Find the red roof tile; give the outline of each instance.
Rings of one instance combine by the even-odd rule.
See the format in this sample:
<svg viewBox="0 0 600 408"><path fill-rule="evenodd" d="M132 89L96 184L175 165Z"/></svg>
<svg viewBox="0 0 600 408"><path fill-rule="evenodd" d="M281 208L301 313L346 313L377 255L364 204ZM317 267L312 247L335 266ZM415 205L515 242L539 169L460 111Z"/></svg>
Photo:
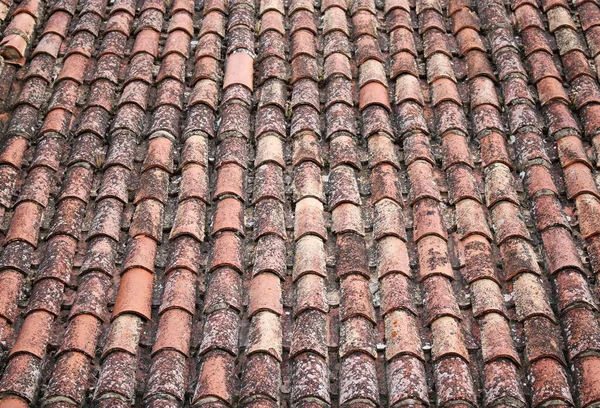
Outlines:
<svg viewBox="0 0 600 408"><path fill-rule="evenodd" d="M600 336L595 283L600 267L600 196L596 182L600 142L600 84L594 65L600 63L600 7L595 1L517 0L509 6L494 0L343 1L215 0L75 1L0 0L0 21L6 20L0 40L0 121L4 133L0 143L0 244L0 407L41 406L257 406L493 406L538 407L555 404L588 408L600 401Z"/></svg>

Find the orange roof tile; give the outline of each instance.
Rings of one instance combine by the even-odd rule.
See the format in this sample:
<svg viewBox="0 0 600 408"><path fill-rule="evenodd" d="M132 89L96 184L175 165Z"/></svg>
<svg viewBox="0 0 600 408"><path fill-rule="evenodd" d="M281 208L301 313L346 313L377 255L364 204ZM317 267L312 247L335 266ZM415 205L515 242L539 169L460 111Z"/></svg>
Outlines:
<svg viewBox="0 0 600 408"><path fill-rule="evenodd" d="M595 0L514 0L510 5L494 0L353 0L290 0L124 1L91 0L0 0L0 21L5 21L0 39L0 125L0 300L0 406L299 407L360 406L544 406L557 403L587 408L600 402L600 333L595 282L600 271L600 197L596 180L600 153L600 82L594 65L600 63L600 7Z"/></svg>

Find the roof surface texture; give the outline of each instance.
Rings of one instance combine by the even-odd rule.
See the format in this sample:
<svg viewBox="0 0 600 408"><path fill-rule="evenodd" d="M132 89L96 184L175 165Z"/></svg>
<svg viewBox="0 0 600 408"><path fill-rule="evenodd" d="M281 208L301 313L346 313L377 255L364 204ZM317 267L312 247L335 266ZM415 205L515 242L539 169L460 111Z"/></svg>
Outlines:
<svg viewBox="0 0 600 408"><path fill-rule="evenodd" d="M600 157L600 7L597 0L512 0L284 0L120 0L1 0L0 153L0 408L41 407L328 407L596 407L600 402L600 328L597 313L600 266L600 197L596 181Z"/></svg>

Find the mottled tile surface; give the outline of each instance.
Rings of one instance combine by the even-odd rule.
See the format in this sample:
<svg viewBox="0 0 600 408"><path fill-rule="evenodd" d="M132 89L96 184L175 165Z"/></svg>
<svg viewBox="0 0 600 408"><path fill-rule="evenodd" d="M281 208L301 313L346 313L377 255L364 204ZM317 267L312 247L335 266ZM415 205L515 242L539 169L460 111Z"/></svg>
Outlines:
<svg viewBox="0 0 600 408"><path fill-rule="evenodd" d="M600 157L600 2L589 0L307 0L0 0L0 407L312 407L594 407L600 403L600 324L597 311L600 267L600 196L596 180Z"/></svg>

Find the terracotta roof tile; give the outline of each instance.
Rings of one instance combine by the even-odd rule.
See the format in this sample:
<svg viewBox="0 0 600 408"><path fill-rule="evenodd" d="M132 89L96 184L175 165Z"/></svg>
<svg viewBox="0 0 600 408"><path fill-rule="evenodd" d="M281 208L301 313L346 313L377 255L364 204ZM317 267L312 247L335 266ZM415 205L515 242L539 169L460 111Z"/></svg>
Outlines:
<svg viewBox="0 0 600 408"><path fill-rule="evenodd" d="M407 405L539 407L554 403L587 408L600 401L597 308L593 282L600 268L600 197L596 182L597 152L600 147L600 87L594 67L600 45L594 1L518 0L509 7L492 0L345 2L210 0L198 9L191 0L108 3L104 0L63 0L54 3L0 0L0 20L6 20L0 48L5 64L0 69L0 119L7 130L0 144L0 215L4 218L0 254L0 406L146 406L275 407Z"/></svg>

